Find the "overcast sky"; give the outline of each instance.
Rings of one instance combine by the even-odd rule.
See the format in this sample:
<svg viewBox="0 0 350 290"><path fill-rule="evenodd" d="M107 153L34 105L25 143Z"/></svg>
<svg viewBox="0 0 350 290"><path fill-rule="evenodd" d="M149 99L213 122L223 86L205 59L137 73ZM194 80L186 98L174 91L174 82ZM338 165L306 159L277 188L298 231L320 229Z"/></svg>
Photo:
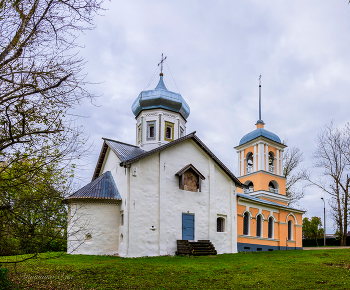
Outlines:
<svg viewBox="0 0 350 290"><path fill-rule="evenodd" d="M234 149L244 135L255 129L255 124L258 119L258 76L262 74L262 116L266 129L276 134L283 140L287 140L290 147L298 146L306 158L301 167L310 168L313 163L312 154L315 149L315 139L322 128L333 120L336 125L343 126L349 121L350 93L350 7L347 0L282 0L190 1L131 0L104 2L104 16L95 17L96 28L78 39L85 47L80 53L88 62L85 68L89 81L100 83L89 88L94 94L101 95L95 102L96 106L86 102L75 112L89 117L79 120L96 146L85 171L77 172L85 177L80 186L90 182L102 144L102 136L131 144L135 144L135 120L130 106L142 90L154 88L159 80L157 75L147 88L163 52L168 57L164 70L165 84L169 90L180 92L192 110L187 123L187 134L195 130L199 138L236 174L237 170L237 155ZM317 189L305 188L305 198L300 201L302 208L308 209L306 216L310 217L316 215L323 218L323 205L321 197L330 198ZM333 222L328 214L327 232L333 232Z"/></svg>

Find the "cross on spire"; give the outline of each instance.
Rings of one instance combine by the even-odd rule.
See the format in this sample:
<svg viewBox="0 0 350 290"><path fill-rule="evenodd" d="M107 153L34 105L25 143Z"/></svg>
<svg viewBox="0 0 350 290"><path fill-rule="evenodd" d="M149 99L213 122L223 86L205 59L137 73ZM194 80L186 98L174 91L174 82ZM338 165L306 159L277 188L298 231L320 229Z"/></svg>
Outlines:
<svg viewBox="0 0 350 290"><path fill-rule="evenodd" d="M161 66L161 71L160 75L162 76L163 75L162 70L163 72L163 62L166 60L167 56L163 57L163 52L162 54L160 63L158 63L158 66Z"/></svg>

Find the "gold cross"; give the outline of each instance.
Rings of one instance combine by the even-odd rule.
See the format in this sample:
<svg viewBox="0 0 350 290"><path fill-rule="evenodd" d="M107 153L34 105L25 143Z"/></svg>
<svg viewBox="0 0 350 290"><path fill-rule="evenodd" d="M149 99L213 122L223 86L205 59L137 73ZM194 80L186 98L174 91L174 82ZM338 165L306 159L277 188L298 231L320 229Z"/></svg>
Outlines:
<svg viewBox="0 0 350 290"><path fill-rule="evenodd" d="M167 57L166 55L163 59L163 54L162 52L161 61L158 65L158 66L161 65L161 73L162 75L163 67L163 63L166 59Z"/></svg>

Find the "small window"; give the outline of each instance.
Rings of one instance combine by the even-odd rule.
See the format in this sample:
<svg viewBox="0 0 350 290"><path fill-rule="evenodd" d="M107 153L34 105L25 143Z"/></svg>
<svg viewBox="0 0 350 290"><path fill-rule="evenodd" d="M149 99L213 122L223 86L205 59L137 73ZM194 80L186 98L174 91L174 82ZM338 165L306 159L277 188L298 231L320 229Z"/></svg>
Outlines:
<svg viewBox="0 0 350 290"><path fill-rule="evenodd" d="M121 234L120 237L120 244L124 243L123 242L123 234Z"/></svg>
<svg viewBox="0 0 350 290"><path fill-rule="evenodd" d="M269 217L268 222L268 238L272 238L271 239L273 238L273 231L274 221L273 217Z"/></svg>
<svg viewBox="0 0 350 290"><path fill-rule="evenodd" d="M293 224L291 220L289 220L288 223L288 240L293 240Z"/></svg>
<svg viewBox="0 0 350 290"><path fill-rule="evenodd" d="M156 121L149 121L151 122L147 122L147 140L155 140L156 138L156 133L155 129L156 125Z"/></svg>
<svg viewBox="0 0 350 290"><path fill-rule="evenodd" d="M166 141L170 141L174 140L174 123L168 122L166 120L165 125L165 134L164 138Z"/></svg>
<svg viewBox="0 0 350 290"><path fill-rule="evenodd" d="M225 232L225 219L222 217L218 217L217 220L217 232Z"/></svg>
<svg viewBox="0 0 350 290"><path fill-rule="evenodd" d="M249 235L249 216L248 212L246 212L244 213L243 224L243 235Z"/></svg>
<svg viewBox="0 0 350 290"><path fill-rule="evenodd" d="M261 237L262 235L262 218L260 214L257 217L256 222L257 220L256 229L256 235L257 237Z"/></svg>
<svg viewBox="0 0 350 290"><path fill-rule="evenodd" d="M120 223L122 227L124 224L124 214L121 214L121 223Z"/></svg>

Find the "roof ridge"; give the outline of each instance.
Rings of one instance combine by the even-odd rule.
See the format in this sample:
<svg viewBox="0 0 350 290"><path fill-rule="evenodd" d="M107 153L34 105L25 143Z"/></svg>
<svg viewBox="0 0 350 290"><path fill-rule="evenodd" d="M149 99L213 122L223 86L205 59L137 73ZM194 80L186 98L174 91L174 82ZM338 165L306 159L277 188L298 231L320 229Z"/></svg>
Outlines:
<svg viewBox="0 0 350 290"><path fill-rule="evenodd" d="M125 164L134 162L135 161L129 162L134 159L139 159L143 158L143 155L151 155L168 147L176 144L182 142L182 141L195 136L196 131L193 131L193 132L186 135L182 137L170 142L163 145L155 148L149 151L145 151L144 153L132 158L126 160L120 163L121 166L125 165Z"/></svg>
<svg viewBox="0 0 350 290"><path fill-rule="evenodd" d="M138 146L134 145L119 141L107 138L102 137L103 140L115 142L126 145L141 149L141 150L146 151L142 149Z"/></svg>

